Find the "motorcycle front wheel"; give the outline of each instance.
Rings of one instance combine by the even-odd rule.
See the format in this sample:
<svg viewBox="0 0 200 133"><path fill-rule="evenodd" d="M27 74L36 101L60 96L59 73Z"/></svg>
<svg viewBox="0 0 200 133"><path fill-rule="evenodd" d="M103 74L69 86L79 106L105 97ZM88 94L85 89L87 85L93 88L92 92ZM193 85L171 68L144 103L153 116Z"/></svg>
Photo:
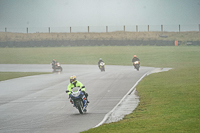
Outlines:
<svg viewBox="0 0 200 133"><path fill-rule="evenodd" d="M135 69L136 68L139 72L139 65L136 65Z"/></svg>
<svg viewBox="0 0 200 133"><path fill-rule="evenodd" d="M61 66L60 69L61 73L63 69L62 68Z"/></svg>
<svg viewBox="0 0 200 133"><path fill-rule="evenodd" d="M83 105L82 101L78 101L76 104L76 105L78 109L80 114L83 114Z"/></svg>

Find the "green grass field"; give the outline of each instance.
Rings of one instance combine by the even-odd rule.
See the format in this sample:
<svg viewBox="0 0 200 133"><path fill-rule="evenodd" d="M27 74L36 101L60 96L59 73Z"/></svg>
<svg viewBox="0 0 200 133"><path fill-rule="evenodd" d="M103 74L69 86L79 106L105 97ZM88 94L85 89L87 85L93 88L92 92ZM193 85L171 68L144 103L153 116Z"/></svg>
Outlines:
<svg viewBox="0 0 200 133"><path fill-rule="evenodd" d="M58 47L42 48L44 47L38 48L0 48L0 63L3 64L47 64L51 63L52 59L56 59L58 61L62 64L97 64L100 57L105 61L107 65L132 65L131 61L135 53L141 60L141 66L168 67L172 67L174 68L188 66L192 66L198 63L199 64L197 59L199 56L200 47L192 47L194 46L189 47L185 46L179 47L166 46L162 47L154 46L104 46L100 47Z"/></svg>
<svg viewBox="0 0 200 133"><path fill-rule="evenodd" d="M97 64L99 58L103 58L107 65L132 65L131 60L135 53L141 60L141 66L161 67L169 67L174 69L167 72L152 74L143 79L136 88L140 97L140 102L137 108L132 113L128 115L121 121L108 124L103 124L102 126L85 131L84 133L100 133L104 132L109 133L116 133L149 132L155 133L166 132L166 133L173 132L200 132L200 103L199 105L200 97L200 81L199 83L200 75L200 47L191 47L183 46L175 47L137 46L139 47L131 46L119 47L115 46L113 47L107 46L109 47L71 47L49 48L0 48L0 64L50 64L53 58L54 58L62 64Z"/></svg>
<svg viewBox="0 0 200 133"><path fill-rule="evenodd" d="M17 78L21 77L30 76L44 74L50 74L46 72L0 72L0 81L4 81L5 80Z"/></svg>

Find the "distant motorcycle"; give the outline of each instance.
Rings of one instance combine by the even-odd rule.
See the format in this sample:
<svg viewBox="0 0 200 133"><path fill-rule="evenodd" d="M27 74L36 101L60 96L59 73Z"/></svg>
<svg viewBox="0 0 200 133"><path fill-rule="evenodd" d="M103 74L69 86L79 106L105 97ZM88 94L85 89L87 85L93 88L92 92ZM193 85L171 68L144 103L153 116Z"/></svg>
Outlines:
<svg viewBox="0 0 200 133"><path fill-rule="evenodd" d="M102 62L101 61L100 65L99 69L102 71L100 72L105 71L105 64L106 63Z"/></svg>
<svg viewBox="0 0 200 133"><path fill-rule="evenodd" d="M88 105L86 96L84 94L79 87L76 87L71 90L70 98L70 102L71 100L74 106L75 107L77 108L80 114L86 113L87 111L87 107ZM70 92L68 90L67 89L66 93ZM82 88L85 87L84 85Z"/></svg>
<svg viewBox="0 0 200 133"><path fill-rule="evenodd" d="M54 72L59 71L61 72L63 69L60 64L61 63L57 62L53 65L52 63L52 68Z"/></svg>
<svg viewBox="0 0 200 133"><path fill-rule="evenodd" d="M140 62L139 61L135 61L134 63L133 61L133 65L135 68L136 69L139 71L140 66Z"/></svg>

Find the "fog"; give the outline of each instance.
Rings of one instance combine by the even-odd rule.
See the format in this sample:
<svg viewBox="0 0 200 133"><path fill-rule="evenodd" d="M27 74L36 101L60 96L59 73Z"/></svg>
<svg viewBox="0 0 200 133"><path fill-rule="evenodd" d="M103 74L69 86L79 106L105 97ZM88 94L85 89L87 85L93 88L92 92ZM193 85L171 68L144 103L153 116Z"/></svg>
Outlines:
<svg viewBox="0 0 200 133"><path fill-rule="evenodd" d="M51 27L52 30L56 29L57 30L61 29L68 30L69 27L73 27L77 30L83 28L87 30L87 25L94 29L101 29L105 30L105 26L121 27L125 25L128 27L135 27L135 25L139 25L143 26L147 25L158 26L162 25L171 26L183 25L188 26L194 28L198 30L198 26L200 23L200 0L0 0L0 31L4 31L5 26L8 30L11 29L24 29L28 27L36 29L37 28L42 31L47 29L47 27Z"/></svg>

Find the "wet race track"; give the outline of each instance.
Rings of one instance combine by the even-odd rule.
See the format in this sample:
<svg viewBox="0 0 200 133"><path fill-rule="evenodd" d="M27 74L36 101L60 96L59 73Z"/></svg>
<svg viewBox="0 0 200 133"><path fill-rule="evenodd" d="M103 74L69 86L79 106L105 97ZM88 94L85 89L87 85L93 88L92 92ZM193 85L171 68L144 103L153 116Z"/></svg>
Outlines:
<svg viewBox="0 0 200 133"><path fill-rule="evenodd" d="M141 67L140 71L136 71L132 66L116 66L108 65L105 67L106 71L101 73L97 65L62 65L64 72L24 77L0 82L0 133L25 133L30 132L49 133L53 132L64 133L76 133L87 130L96 126L103 120L105 115L114 108L123 97L145 73L146 73L156 69L152 67ZM81 115L72 105L69 101L68 96L65 92L69 83L69 76L76 75L78 80L84 84L86 88L86 92L89 94L88 98L90 102L88 106L88 112ZM51 65L44 64L38 65L19 65L0 64L0 71L25 72L52 72Z"/></svg>

